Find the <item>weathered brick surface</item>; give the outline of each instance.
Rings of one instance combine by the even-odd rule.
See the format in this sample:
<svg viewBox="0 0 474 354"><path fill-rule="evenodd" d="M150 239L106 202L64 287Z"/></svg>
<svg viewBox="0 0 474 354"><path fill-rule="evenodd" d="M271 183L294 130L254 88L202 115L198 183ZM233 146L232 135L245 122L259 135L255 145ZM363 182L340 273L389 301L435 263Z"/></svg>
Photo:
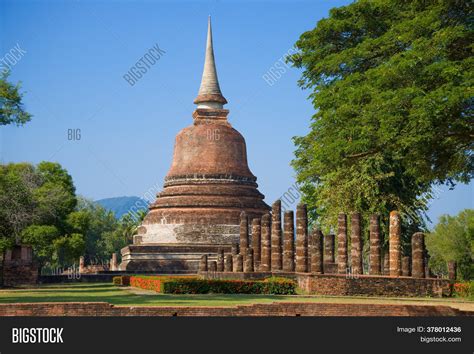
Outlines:
<svg viewBox="0 0 474 354"><path fill-rule="evenodd" d="M348 277L340 274L334 275L310 275L298 274L297 277L299 287L310 294L331 295L358 295L381 296L406 296L410 297L423 296L449 296L451 292L449 281L447 280L431 278L427 279L422 278L381 276L361 275Z"/></svg>
<svg viewBox="0 0 474 354"><path fill-rule="evenodd" d="M311 233L309 246L310 248L310 270L312 273L316 273L320 274L323 273L323 234L319 228L315 227Z"/></svg>
<svg viewBox="0 0 474 354"><path fill-rule="evenodd" d="M222 272L224 269L224 251L223 249L219 249L217 257L217 270L218 272Z"/></svg>
<svg viewBox="0 0 474 354"><path fill-rule="evenodd" d="M261 232L261 256L260 271L266 272L271 270L271 217L269 213L262 215Z"/></svg>
<svg viewBox="0 0 474 354"><path fill-rule="evenodd" d="M206 255L202 255L200 260L199 267L199 271L202 272L207 272L208 270L208 256Z"/></svg>
<svg viewBox="0 0 474 354"><path fill-rule="evenodd" d="M389 257L390 276L401 276L401 221L399 213L396 211L392 211L390 214L389 237L389 251L390 259Z"/></svg>
<svg viewBox="0 0 474 354"><path fill-rule="evenodd" d="M370 233L369 237L370 243L369 268L369 274L374 275L382 275L381 248L381 240L380 225L379 216L375 214L370 216Z"/></svg>
<svg viewBox="0 0 474 354"><path fill-rule="evenodd" d="M324 236L324 263L335 263L335 235L330 233L325 235Z"/></svg>
<svg viewBox="0 0 474 354"><path fill-rule="evenodd" d="M251 248L247 248L246 253L246 255L244 261L244 272L253 272L255 271L254 264L254 250Z"/></svg>
<svg viewBox="0 0 474 354"><path fill-rule="evenodd" d="M308 229L307 212L307 208L305 204L298 204L296 212L296 272L308 272Z"/></svg>
<svg viewBox="0 0 474 354"><path fill-rule="evenodd" d="M411 274L411 261L410 256L403 256L402 259L402 265L401 263L402 269L402 276L410 276Z"/></svg>
<svg viewBox="0 0 474 354"><path fill-rule="evenodd" d="M234 258L234 262L233 269L234 272L243 272L243 257L241 254L237 254Z"/></svg>
<svg viewBox="0 0 474 354"><path fill-rule="evenodd" d="M362 248L361 225L361 217L360 213L352 213L351 218L351 268L352 274L363 274L362 257Z"/></svg>
<svg viewBox="0 0 474 354"><path fill-rule="evenodd" d="M231 254L234 256L238 254L239 254L240 250L239 244L234 243L231 247Z"/></svg>
<svg viewBox="0 0 474 354"><path fill-rule="evenodd" d="M390 270L389 257L390 259L388 251L386 251L383 256L383 275L390 275Z"/></svg>
<svg viewBox="0 0 474 354"><path fill-rule="evenodd" d="M272 208L272 213L271 236L271 270L276 271L282 270L282 238L281 215L281 202L282 201L278 200L273 203Z"/></svg>
<svg viewBox="0 0 474 354"><path fill-rule="evenodd" d="M227 254L226 256L225 254L225 258L224 271L227 272L232 272L233 270L233 258L232 254Z"/></svg>
<svg viewBox="0 0 474 354"><path fill-rule="evenodd" d="M338 273L343 274L347 272L348 267L347 244L347 216L343 213L338 214L338 257L337 261L338 265Z"/></svg>
<svg viewBox="0 0 474 354"><path fill-rule="evenodd" d="M283 271L290 272L295 271L294 254L294 214L292 210L284 212L284 229L283 252Z"/></svg>
<svg viewBox="0 0 474 354"><path fill-rule="evenodd" d="M243 212L240 215L240 252L245 255L246 250L249 246L249 239L248 222L248 218L247 213Z"/></svg>
<svg viewBox="0 0 474 354"><path fill-rule="evenodd" d="M10 249L6 250L3 256L3 263L0 269L2 273L3 285L7 287L13 287L23 285L29 285L36 284L38 280L38 268L33 259L32 247L27 245L17 245Z"/></svg>
<svg viewBox="0 0 474 354"><path fill-rule="evenodd" d="M142 306L131 307L125 306L116 306L103 302L75 303L33 303L11 304L0 304L0 316L45 316L49 317L60 316L82 316L93 317L116 316L184 316L203 317L216 316L251 316L255 317L264 316L398 316L472 316L472 312L462 311L446 306L417 305L365 304L346 303L290 302L266 303L224 307L192 306L162 306L158 307Z"/></svg>
<svg viewBox="0 0 474 354"><path fill-rule="evenodd" d="M418 278L423 278L426 276L425 271L425 250L424 233L418 232L412 235L412 276Z"/></svg>
<svg viewBox="0 0 474 354"><path fill-rule="evenodd" d="M254 265L255 269L259 269L260 264L261 260L261 219L259 218L255 218L253 219L252 220L252 247L254 254L253 253L254 261Z"/></svg>
<svg viewBox="0 0 474 354"><path fill-rule="evenodd" d="M454 261L448 261L447 265L448 267L448 279L452 280L456 280L457 278L457 263Z"/></svg>

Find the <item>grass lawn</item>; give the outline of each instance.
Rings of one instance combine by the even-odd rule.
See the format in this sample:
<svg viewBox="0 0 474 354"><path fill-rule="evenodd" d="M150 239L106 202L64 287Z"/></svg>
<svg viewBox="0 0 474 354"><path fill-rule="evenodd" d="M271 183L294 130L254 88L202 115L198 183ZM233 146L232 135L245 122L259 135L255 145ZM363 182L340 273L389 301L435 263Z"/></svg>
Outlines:
<svg viewBox="0 0 474 354"><path fill-rule="evenodd" d="M77 283L73 284L65 284L43 285L34 288L22 289L0 289L0 303L50 302L107 302L115 305L132 306L231 306L258 303L265 303L281 301L286 302L311 302L334 303L361 303L384 304L448 305L463 310L474 311L474 301L454 298L386 298L314 296L296 295L298 296L227 294L184 295L160 294L150 291L133 288L127 288L117 287L108 283Z"/></svg>

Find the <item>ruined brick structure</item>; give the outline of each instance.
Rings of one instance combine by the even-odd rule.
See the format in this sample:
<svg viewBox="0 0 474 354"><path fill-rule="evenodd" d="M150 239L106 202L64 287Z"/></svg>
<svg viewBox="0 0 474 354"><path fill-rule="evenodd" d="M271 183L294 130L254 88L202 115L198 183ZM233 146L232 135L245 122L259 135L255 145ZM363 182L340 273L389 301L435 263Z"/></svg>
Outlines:
<svg viewBox="0 0 474 354"><path fill-rule="evenodd" d="M421 278L425 278L425 253L424 234L420 232L413 234L412 241L412 269L411 273L413 277Z"/></svg>
<svg viewBox="0 0 474 354"><path fill-rule="evenodd" d="M323 234L319 228L314 228L311 234L309 243L310 263L310 273L323 274ZM334 237L331 238L334 240Z"/></svg>
<svg viewBox="0 0 474 354"><path fill-rule="evenodd" d="M370 245L369 270L369 274L374 275L382 275L381 248L381 240L379 216L375 214L370 216L370 233L369 237Z"/></svg>
<svg viewBox="0 0 474 354"><path fill-rule="evenodd" d="M306 205L302 204L298 204L296 212L296 272L308 272L308 231L307 210Z"/></svg>
<svg viewBox="0 0 474 354"><path fill-rule="evenodd" d="M294 260L295 256L294 251L294 215L293 211L289 210L284 212L283 250L283 271L290 272L295 271L295 264Z"/></svg>
<svg viewBox="0 0 474 354"><path fill-rule="evenodd" d="M271 270L282 270L282 239L281 216L281 202L282 201L278 200L273 203L272 208L271 238Z"/></svg>
<svg viewBox="0 0 474 354"><path fill-rule="evenodd" d="M265 272L271 270L271 217L269 213L263 215L261 223L261 255L260 270Z"/></svg>
<svg viewBox="0 0 474 354"><path fill-rule="evenodd" d="M346 274L348 267L347 244L347 216L341 212L338 216L338 260L337 258L338 264L338 273L342 274Z"/></svg>
<svg viewBox="0 0 474 354"><path fill-rule="evenodd" d="M360 213L353 213L351 217L351 264L352 274L363 274L362 255L362 248L361 225L361 217Z"/></svg>
<svg viewBox="0 0 474 354"><path fill-rule="evenodd" d="M2 274L3 282L2 286L11 287L22 285L32 285L37 283L38 277L38 268L33 259L33 252L31 246L25 245L17 245L10 249L6 250L3 256Z"/></svg>
<svg viewBox="0 0 474 354"><path fill-rule="evenodd" d="M133 247L127 247L122 250L122 259L121 270L134 270L149 269L163 272L178 269L197 271L199 262L204 246L216 252L219 247L228 246L239 241L240 214L244 210L250 219L259 218L271 209L263 200L264 196L257 189L256 178L249 169L247 161L246 143L242 135L230 125L227 119L229 111L223 107L227 102L220 90L214 58L211 25L209 19L205 60L201 85L195 103L197 107L193 114L194 123L180 131L176 137L172 163L164 182L164 189L158 195L134 237ZM167 245L166 253L152 253L148 246Z"/></svg>
<svg viewBox="0 0 474 354"><path fill-rule="evenodd" d="M401 276L401 221L399 213L396 211L392 211L390 214L389 237L389 267L391 276Z"/></svg>

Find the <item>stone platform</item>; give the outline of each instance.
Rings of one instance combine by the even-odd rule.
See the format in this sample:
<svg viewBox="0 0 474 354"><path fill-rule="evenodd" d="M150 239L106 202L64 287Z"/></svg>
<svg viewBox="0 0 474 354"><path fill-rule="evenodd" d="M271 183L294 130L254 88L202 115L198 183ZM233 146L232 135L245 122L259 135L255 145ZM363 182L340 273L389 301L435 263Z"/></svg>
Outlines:
<svg viewBox="0 0 474 354"><path fill-rule="evenodd" d="M208 260L217 260L217 254L220 249L229 254L232 247L228 244L178 244L150 243L141 245L131 245L127 246L121 250L122 256L122 262L120 265L120 271L148 271L158 273L197 273L202 255L208 255Z"/></svg>

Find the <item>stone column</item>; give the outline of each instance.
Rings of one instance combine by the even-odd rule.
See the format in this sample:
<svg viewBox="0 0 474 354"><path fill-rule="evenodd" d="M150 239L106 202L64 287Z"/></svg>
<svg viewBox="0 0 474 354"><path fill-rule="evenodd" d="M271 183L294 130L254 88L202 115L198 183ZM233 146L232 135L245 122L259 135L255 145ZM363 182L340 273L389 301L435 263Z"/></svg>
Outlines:
<svg viewBox="0 0 474 354"><path fill-rule="evenodd" d="M217 272L217 262L215 261L210 261L208 267L210 272Z"/></svg>
<svg viewBox="0 0 474 354"><path fill-rule="evenodd" d="M254 257L254 266L256 270L258 270L260 265L261 257L261 219L259 218L255 218L253 219L252 220L252 246Z"/></svg>
<svg viewBox="0 0 474 354"><path fill-rule="evenodd" d="M369 274L374 275L382 275L381 258L381 240L380 227L379 216L376 214L372 214L370 217L370 233L369 237L370 241L369 270Z"/></svg>
<svg viewBox="0 0 474 354"><path fill-rule="evenodd" d="M202 255L200 260L199 267L199 272L207 272L208 270L208 256L206 255Z"/></svg>
<svg viewBox="0 0 474 354"><path fill-rule="evenodd" d="M362 248L361 225L361 217L360 213L354 212L351 216L351 266L352 274L363 274L362 255Z"/></svg>
<svg viewBox="0 0 474 354"><path fill-rule="evenodd" d="M457 278L457 263L454 261L448 261L447 265L448 269L448 279L452 281L455 281Z"/></svg>
<svg viewBox="0 0 474 354"><path fill-rule="evenodd" d="M271 217L269 213L262 215L261 234L261 256L260 271L265 272L269 272L271 269L271 225L270 227L271 221Z"/></svg>
<svg viewBox="0 0 474 354"><path fill-rule="evenodd" d="M389 258L389 254L387 250L384 254L383 261L383 275L389 275L390 273Z"/></svg>
<svg viewBox="0 0 474 354"><path fill-rule="evenodd" d="M284 229L283 252L283 271L288 272L295 272L294 255L294 215L293 211L284 211Z"/></svg>
<svg viewBox="0 0 474 354"><path fill-rule="evenodd" d="M240 252L239 248L239 244L235 243L236 244L232 244L231 249L231 253L234 257L235 256Z"/></svg>
<svg viewBox="0 0 474 354"><path fill-rule="evenodd" d="M110 263L110 269L111 271L115 271L118 270L117 254L116 253L112 253L112 255Z"/></svg>
<svg viewBox="0 0 474 354"><path fill-rule="evenodd" d="M245 255L246 250L249 246L248 224L248 217L246 213L245 212L241 212L240 217L240 248L241 254Z"/></svg>
<svg viewBox="0 0 474 354"><path fill-rule="evenodd" d="M425 256L424 260L425 270L425 276L426 278L430 278L433 277L433 276L430 269L429 265L429 261L430 257L425 248Z"/></svg>
<svg viewBox="0 0 474 354"><path fill-rule="evenodd" d="M419 278L425 278L425 263L424 265L425 250L424 233L418 232L413 234L411 242L412 250L412 277Z"/></svg>
<svg viewBox="0 0 474 354"><path fill-rule="evenodd" d="M79 273L83 273L85 268L85 265L84 256L80 256L79 259Z"/></svg>
<svg viewBox="0 0 474 354"><path fill-rule="evenodd" d="M233 270L233 256L230 254L229 254L225 255L224 271L227 272L232 272Z"/></svg>
<svg viewBox="0 0 474 354"><path fill-rule="evenodd" d="M246 256L244 262L244 272L254 272L254 252L252 248L247 248L246 252Z"/></svg>
<svg viewBox="0 0 474 354"><path fill-rule="evenodd" d="M338 274L346 274L348 266L347 247L347 216L343 213L338 214Z"/></svg>
<svg viewBox="0 0 474 354"><path fill-rule="evenodd" d="M323 234L319 228L315 227L312 231L310 239L310 269L311 273L321 274L324 272L323 267Z"/></svg>
<svg viewBox="0 0 474 354"><path fill-rule="evenodd" d="M221 249L218 250L217 261L217 271L219 272L223 272L224 270L224 251Z"/></svg>
<svg viewBox="0 0 474 354"><path fill-rule="evenodd" d="M308 272L308 231L307 212L307 208L305 204L298 204L296 212L296 272L304 273Z"/></svg>
<svg viewBox="0 0 474 354"><path fill-rule="evenodd" d="M271 271L282 271L282 239L281 216L281 200L278 200L272 204L272 210L271 236Z"/></svg>
<svg viewBox="0 0 474 354"><path fill-rule="evenodd" d="M234 257L235 259L234 267L233 268L234 272L243 272L243 256L240 254L238 254Z"/></svg>
<svg viewBox="0 0 474 354"><path fill-rule="evenodd" d="M389 261L390 271L390 276L401 276L401 221L399 213L396 211L392 211L390 214L389 239L389 253L390 257Z"/></svg>
<svg viewBox="0 0 474 354"><path fill-rule="evenodd" d="M324 263L334 263L335 261L335 235L333 234L328 234L324 236L323 235L324 245L324 258L323 256Z"/></svg>
<svg viewBox="0 0 474 354"><path fill-rule="evenodd" d="M411 273L410 268L410 256L403 256L402 259L401 268L402 266L402 276L410 276Z"/></svg>

